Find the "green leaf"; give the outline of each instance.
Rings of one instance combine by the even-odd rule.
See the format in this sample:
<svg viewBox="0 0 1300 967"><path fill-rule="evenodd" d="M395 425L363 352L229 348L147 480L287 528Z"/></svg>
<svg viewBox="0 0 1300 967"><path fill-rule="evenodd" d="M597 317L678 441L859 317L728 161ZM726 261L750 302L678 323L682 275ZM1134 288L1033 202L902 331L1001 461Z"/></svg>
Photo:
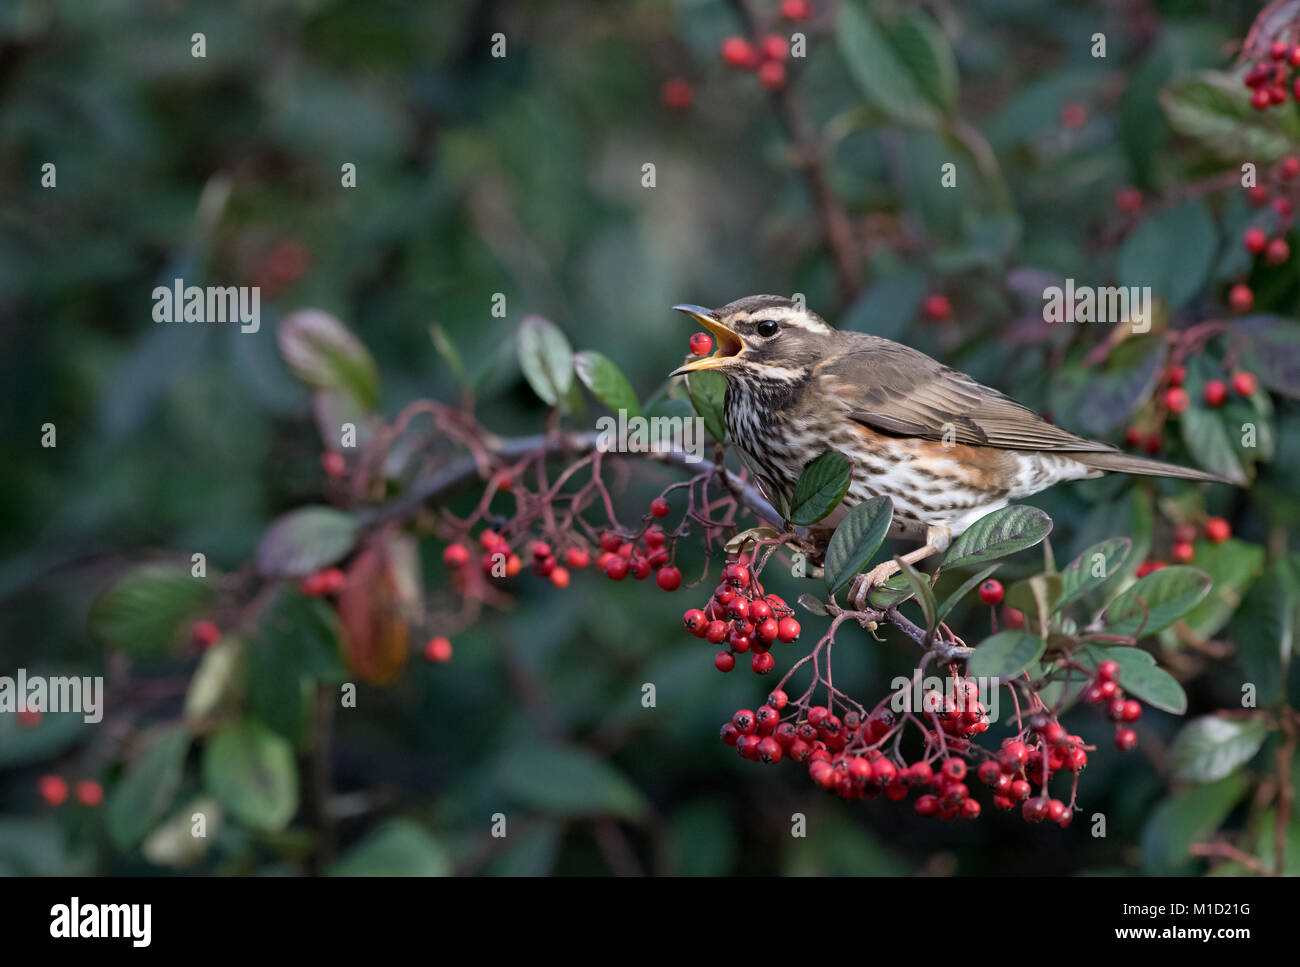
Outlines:
<svg viewBox="0 0 1300 967"><path fill-rule="evenodd" d="M887 535L892 519L892 502L887 496L871 497L855 506L838 526L831 538L825 555L824 574L826 585L832 595L838 594L848 587L855 576L865 570L868 563Z"/></svg>
<svg viewBox="0 0 1300 967"><path fill-rule="evenodd" d="M978 520L953 542L942 560L943 569L978 566L1036 545L1052 531L1052 521L1045 513L1037 508L1024 505L1013 505L993 512Z"/></svg>
<svg viewBox="0 0 1300 967"><path fill-rule="evenodd" d="M204 784L207 790L235 819L256 830L272 832L284 829L297 811L299 798L298 779L291 746L286 740L259 723L242 719L222 727L207 743L202 764Z"/></svg>
<svg viewBox="0 0 1300 967"><path fill-rule="evenodd" d="M913 594L910 584L905 575L899 574L886 581L883 585L873 588L868 592L867 599L869 606L880 609L885 609L910 599Z"/></svg>
<svg viewBox="0 0 1300 967"><path fill-rule="evenodd" d="M1139 579L1110 603L1102 616L1108 634L1127 636L1153 634L1165 628L1192 610L1209 592L1211 582L1209 576L1199 569L1176 565L1153 572Z"/></svg>
<svg viewBox="0 0 1300 967"><path fill-rule="evenodd" d="M187 869L203 858L220 828L222 818L220 806L210 796L199 796L188 802L151 832L141 846L141 853L149 862L159 866L167 866L177 869ZM206 836L194 836L194 814L203 814Z"/></svg>
<svg viewBox="0 0 1300 967"><path fill-rule="evenodd" d="M396 818L388 821L371 832L350 850L330 865L325 873L330 876L353 877L440 877L451 875L451 863L441 844L425 829L408 819Z"/></svg>
<svg viewBox="0 0 1300 967"><path fill-rule="evenodd" d="M1195 547L1195 559L1212 581L1211 590L1205 599L1182 619L1192 631L1207 638L1218 633L1227 623L1240 604L1244 593L1259 571L1264 561L1264 550L1261 546L1234 538L1217 545L1206 541L1197 541Z"/></svg>
<svg viewBox="0 0 1300 967"><path fill-rule="evenodd" d="M1051 617L1063 582L1058 574L1039 574L1011 585L1007 590L1005 600L1008 607L1023 612L1027 626L1038 628L1043 620Z"/></svg>
<svg viewBox="0 0 1300 967"><path fill-rule="evenodd" d="M1191 845L1213 834L1220 826L1250 786L1244 774L1236 773L1216 782L1193 786L1163 801L1151 813L1143 829L1140 841L1144 871L1150 875L1166 875L1184 872L1190 861L1189 849Z"/></svg>
<svg viewBox="0 0 1300 967"><path fill-rule="evenodd" d="M1088 548L1061 572L1061 594L1057 601L1057 609L1062 609L1092 591L1101 587L1118 575L1132 548L1132 540L1127 537L1117 537L1105 540Z"/></svg>
<svg viewBox="0 0 1300 967"><path fill-rule="evenodd" d="M379 375L374 359L361 341L338 318L319 310L303 310L287 316L277 328L276 338L282 356L291 370L298 378L319 389L341 389L368 410L376 409L379 401Z"/></svg>
<svg viewBox="0 0 1300 967"><path fill-rule="evenodd" d="M1008 629L991 636L977 646L967 663L967 674L972 677L1008 680L1022 672L1042 655L1046 647L1046 641L1037 635L1018 629Z"/></svg>
<svg viewBox="0 0 1300 967"><path fill-rule="evenodd" d="M522 320L518 335L517 349L520 366L526 379L537 395L550 406L559 405L569 391L572 384L573 370L571 346L562 331L548 320L538 315L529 315Z"/></svg>
<svg viewBox="0 0 1300 967"><path fill-rule="evenodd" d="M1300 624L1300 555L1293 554L1270 565L1248 591L1230 626L1230 631L1245 682L1255 685L1257 703L1264 707L1285 701L1288 664L1294 651L1296 631Z"/></svg>
<svg viewBox="0 0 1300 967"><path fill-rule="evenodd" d="M1211 149L1223 160L1238 163L1241 158L1256 159L1262 166L1292 151L1300 136L1300 127L1290 112L1258 111L1249 104L1249 91L1242 85L1240 77L1232 73L1206 71L1185 82L1167 87L1160 93L1160 102L1173 129Z"/></svg>
<svg viewBox="0 0 1300 967"><path fill-rule="evenodd" d="M1156 666L1154 657L1144 650L1125 646L1102 648L1090 645L1076 652L1075 657L1082 665L1094 670L1099 662L1106 660L1115 660L1120 666L1119 684L1122 689L1156 708L1175 714L1183 714L1187 707L1187 697L1181 685L1168 673Z"/></svg>
<svg viewBox="0 0 1300 967"><path fill-rule="evenodd" d="M205 719L223 709L232 706L238 699L242 682L241 677L244 642L237 637L225 636L219 643L204 654L190 681L184 704L184 719L187 725L197 726Z"/></svg>
<svg viewBox="0 0 1300 967"><path fill-rule="evenodd" d="M91 634L103 644L137 656L164 653L188 628L188 621L211 607L216 595L209 579L192 577L188 568L179 565L151 564L138 567L123 577L92 604L88 620Z"/></svg>
<svg viewBox="0 0 1300 967"><path fill-rule="evenodd" d="M514 748L500 758L496 772L500 786L511 796L529 807L561 816L576 817L606 816L633 821L645 816L648 805L641 793L622 773L582 749L563 746Z"/></svg>
<svg viewBox="0 0 1300 967"><path fill-rule="evenodd" d="M942 621L965 596L983 582L992 574L1000 568L1001 564L993 564L977 572L966 580L953 592L947 597L937 610L937 620Z"/></svg>
<svg viewBox="0 0 1300 967"><path fill-rule="evenodd" d="M1258 752L1269 732L1268 724L1258 719L1234 720L1211 715L1197 718L1187 723L1174 741L1170 751L1173 778L1198 782L1212 782L1222 779L1247 762Z"/></svg>
<svg viewBox="0 0 1300 967"><path fill-rule="evenodd" d="M828 612L823 602L811 594L806 593L800 595L797 602L803 608L811 613L821 616L827 616Z"/></svg>
<svg viewBox="0 0 1300 967"><path fill-rule="evenodd" d="M282 577L303 577L338 561L353 549L361 529L360 521L351 514L327 506L308 506L290 512L278 518L267 530L260 541L257 553L258 568L264 575Z"/></svg>
<svg viewBox="0 0 1300 967"><path fill-rule="evenodd" d="M906 581L922 610L927 630L933 630L937 625L937 604L933 590L926 579L910 564L900 558L897 562Z"/></svg>
<svg viewBox="0 0 1300 967"><path fill-rule="evenodd" d="M1211 268L1218 245L1218 233L1212 218L1201 201L1192 201L1160 212L1146 219L1124 242L1117 257L1116 274L1120 286L1139 287L1151 286L1154 298L1166 301L1171 310L1182 309L1201 289Z"/></svg>
<svg viewBox="0 0 1300 967"><path fill-rule="evenodd" d="M796 485L788 519L795 524L807 526L823 519L837 507L847 492L852 478L852 463L838 451L826 451L806 465Z"/></svg>
<svg viewBox="0 0 1300 967"><path fill-rule="evenodd" d="M115 846L122 851L133 849L165 814L182 782L185 758L190 744L190 736L183 728L171 728L159 735L113 786L106 803L106 816L108 832Z"/></svg>
<svg viewBox="0 0 1300 967"><path fill-rule="evenodd" d="M865 0L855 0L841 5L837 13L836 42L850 75L866 98L897 122L932 127L939 123L940 113L918 82L912 67L921 60L916 51L909 53L917 60L912 63L905 62L871 12ZM939 54L933 54L931 60L938 60Z"/></svg>
<svg viewBox="0 0 1300 967"><path fill-rule="evenodd" d="M1077 416L1079 430L1087 435L1101 436L1126 423L1145 401L1149 399L1157 383L1166 356L1164 338L1151 333L1128 337L1116 347L1101 366L1079 364L1074 373L1084 378L1078 403L1068 411Z"/></svg>
<svg viewBox="0 0 1300 967"><path fill-rule="evenodd" d="M904 7L898 10L897 18L883 23L886 40L901 64L905 66L912 81L929 102L935 106L941 114L951 117L957 112L958 75L955 57L946 37L934 21L916 8Z"/></svg>
<svg viewBox="0 0 1300 967"><path fill-rule="evenodd" d="M636 395L627 379L614 363L602 354L592 351L582 351L573 356L573 367L579 378L589 391L609 409L614 412L625 411L628 417L640 416L641 412Z"/></svg>
<svg viewBox="0 0 1300 967"><path fill-rule="evenodd" d="M1183 440L1198 466L1211 472L1219 474L1236 483L1245 485L1248 481L1232 437L1222 414L1199 405L1194 405L1179 416L1180 432Z"/></svg>
<svg viewBox="0 0 1300 967"><path fill-rule="evenodd" d="M716 441L723 442L726 436L724 402L726 387L725 378L717 372L705 370L693 373L686 377L687 391L696 413L704 420L706 429Z"/></svg>
<svg viewBox="0 0 1300 967"><path fill-rule="evenodd" d="M1232 330L1234 336L1245 339L1246 347L1244 358L1250 371L1256 374L1263 385L1282 395L1295 399L1300 398L1300 327L1292 320L1279 316L1257 315L1234 320Z"/></svg>

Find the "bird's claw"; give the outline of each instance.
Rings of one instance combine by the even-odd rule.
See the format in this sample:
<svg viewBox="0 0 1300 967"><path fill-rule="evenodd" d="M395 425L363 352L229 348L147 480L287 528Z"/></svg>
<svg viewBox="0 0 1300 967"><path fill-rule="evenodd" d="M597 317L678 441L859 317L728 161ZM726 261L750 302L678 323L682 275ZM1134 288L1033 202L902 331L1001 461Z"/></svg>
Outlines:
<svg viewBox="0 0 1300 967"><path fill-rule="evenodd" d="M900 568L896 561L890 560L881 563L870 571L860 574L854 578L848 596L850 604L858 611L866 610L868 606L867 596L873 588L881 586L895 574L899 572Z"/></svg>

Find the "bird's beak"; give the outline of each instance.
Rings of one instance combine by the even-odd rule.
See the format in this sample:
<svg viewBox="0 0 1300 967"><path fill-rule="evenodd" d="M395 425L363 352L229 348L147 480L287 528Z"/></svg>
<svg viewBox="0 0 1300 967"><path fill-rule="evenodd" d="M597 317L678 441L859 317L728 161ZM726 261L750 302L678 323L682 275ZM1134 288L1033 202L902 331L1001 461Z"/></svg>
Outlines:
<svg viewBox="0 0 1300 967"><path fill-rule="evenodd" d="M748 347L741 336L715 319L711 310L697 305L681 304L672 308L690 316L706 329L714 338L716 345L715 352L710 355L693 360L678 368L669 376L676 376L698 371L720 368L728 359L736 357Z"/></svg>

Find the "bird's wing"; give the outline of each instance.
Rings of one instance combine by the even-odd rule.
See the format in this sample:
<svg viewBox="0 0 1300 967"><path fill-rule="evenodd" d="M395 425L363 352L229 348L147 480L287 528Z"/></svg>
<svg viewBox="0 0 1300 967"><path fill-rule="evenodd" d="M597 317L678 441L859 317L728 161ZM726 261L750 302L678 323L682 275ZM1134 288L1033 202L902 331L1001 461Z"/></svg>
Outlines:
<svg viewBox="0 0 1300 967"><path fill-rule="evenodd" d="M1115 451L1115 447L1073 435L1042 419L1038 414L999 392L904 345L876 337L858 336L849 351L829 359L819 367L819 373L837 397L850 401L852 419L881 432L896 435L1010 449L1060 451Z"/></svg>

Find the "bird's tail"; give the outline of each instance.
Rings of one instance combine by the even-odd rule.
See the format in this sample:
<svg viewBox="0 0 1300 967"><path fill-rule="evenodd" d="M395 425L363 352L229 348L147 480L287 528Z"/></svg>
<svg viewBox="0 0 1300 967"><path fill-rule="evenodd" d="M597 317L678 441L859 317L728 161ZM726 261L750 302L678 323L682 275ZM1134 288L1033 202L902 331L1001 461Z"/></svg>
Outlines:
<svg viewBox="0 0 1300 967"><path fill-rule="evenodd" d="M1072 458L1089 467L1105 471L1186 479L1199 481L1235 484L1240 483L1219 475L1196 469L1184 467L1157 460L1116 451L1085 451L1069 454Z"/></svg>

